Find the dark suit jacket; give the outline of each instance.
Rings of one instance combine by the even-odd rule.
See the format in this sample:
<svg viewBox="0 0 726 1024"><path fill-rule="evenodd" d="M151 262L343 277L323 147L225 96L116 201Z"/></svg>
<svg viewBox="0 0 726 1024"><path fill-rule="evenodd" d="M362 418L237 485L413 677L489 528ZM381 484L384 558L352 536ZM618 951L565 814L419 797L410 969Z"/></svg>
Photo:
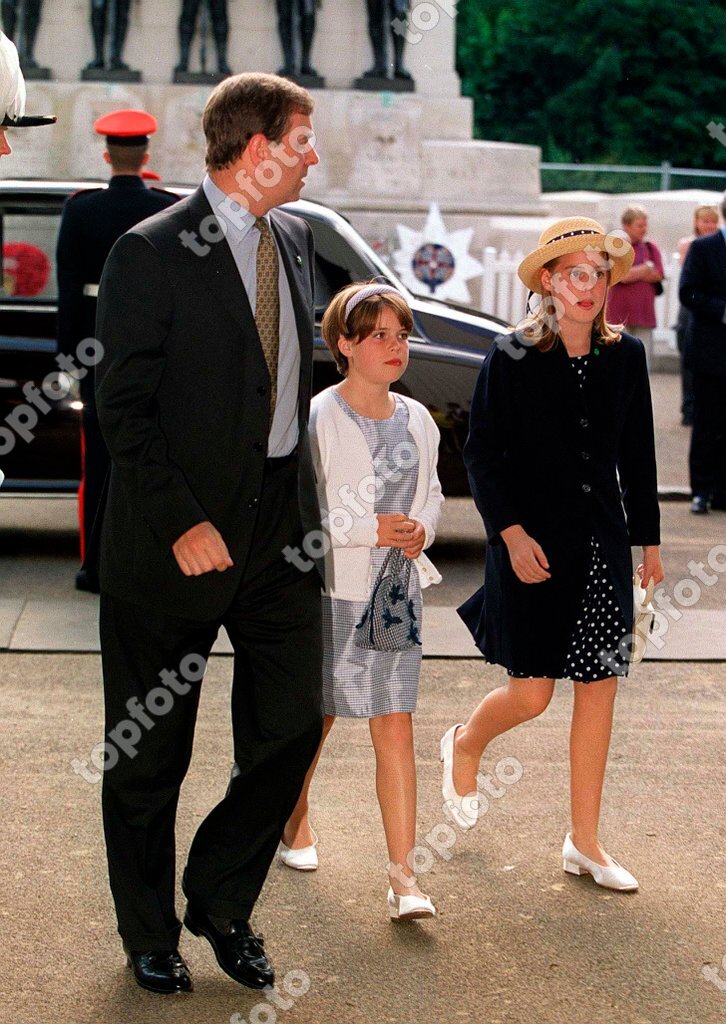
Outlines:
<svg viewBox="0 0 726 1024"><path fill-rule="evenodd" d="M248 299L226 239L207 245L199 225L212 211L201 187L194 194L127 233L115 244L106 265L100 287L97 334L106 351L97 373L97 400L100 424L113 461L101 542L100 578L102 590L129 601L154 606L178 616L206 620L218 619L232 600L249 550L263 481L269 421L269 375ZM300 347L298 504L303 531L321 529L307 430L311 387L314 319L313 240L305 221L280 210L271 211L271 224L291 290ZM171 546L188 528L209 519L223 536L235 565L225 572L186 578L178 567Z"/></svg>
<svg viewBox="0 0 726 1024"><path fill-rule="evenodd" d="M58 307L57 334L59 351L73 355L79 342L94 335L97 303L95 298L84 295L84 285L99 284L106 259L118 238L140 222L177 202L179 197L160 188L148 187L137 175L113 175L107 188L82 190L69 197L64 206L58 237L56 256L58 287ZM81 383L84 401L93 404L93 382L90 373Z"/></svg>
<svg viewBox="0 0 726 1024"><path fill-rule="evenodd" d="M654 545L660 543L653 419L644 349L640 340L624 333L620 342L608 346L593 340L584 391L580 387L561 341L550 352L520 348L518 360L496 344L485 359L473 397L469 435L464 452L472 492L488 533L485 585L459 610L487 659L526 674L560 676L585 586L592 534L600 541L625 624L633 625L631 545ZM550 564L551 579L535 584L520 583L513 571L500 531L519 523L541 545Z"/></svg>
<svg viewBox="0 0 726 1024"><path fill-rule="evenodd" d="M715 374L726 374L726 325L723 321L726 304L726 243L722 231L695 239L690 246L680 279L679 295L681 303L691 311L692 315L686 346L688 365L696 372Z"/></svg>

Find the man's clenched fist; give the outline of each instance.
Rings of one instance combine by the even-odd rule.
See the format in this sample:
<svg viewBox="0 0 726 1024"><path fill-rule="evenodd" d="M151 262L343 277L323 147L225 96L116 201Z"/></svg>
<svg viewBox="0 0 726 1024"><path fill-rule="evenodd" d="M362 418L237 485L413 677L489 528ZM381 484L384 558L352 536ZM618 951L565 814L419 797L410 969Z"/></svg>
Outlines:
<svg viewBox="0 0 726 1024"><path fill-rule="evenodd" d="M225 543L217 529L207 520L196 525L179 537L172 547L173 553L182 572L187 576L198 576L214 570L221 572L234 565Z"/></svg>

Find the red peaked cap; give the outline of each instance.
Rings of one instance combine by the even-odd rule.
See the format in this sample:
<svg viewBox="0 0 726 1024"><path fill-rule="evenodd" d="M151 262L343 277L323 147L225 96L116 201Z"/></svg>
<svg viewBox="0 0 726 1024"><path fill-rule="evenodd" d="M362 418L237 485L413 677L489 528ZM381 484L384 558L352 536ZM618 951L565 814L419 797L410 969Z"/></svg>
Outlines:
<svg viewBox="0 0 726 1024"><path fill-rule="evenodd" d="M107 141L112 144L124 146L142 145L148 143L148 136L157 131L158 127L157 120L151 115L144 111L133 109L125 109L112 112L97 119L94 123L94 130L99 134L107 136Z"/></svg>

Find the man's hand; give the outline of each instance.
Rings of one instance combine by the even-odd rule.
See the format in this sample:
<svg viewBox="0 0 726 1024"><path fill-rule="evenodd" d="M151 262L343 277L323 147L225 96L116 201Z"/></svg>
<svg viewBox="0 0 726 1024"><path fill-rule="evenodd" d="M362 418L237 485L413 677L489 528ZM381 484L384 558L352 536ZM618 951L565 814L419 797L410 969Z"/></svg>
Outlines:
<svg viewBox="0 0 726 1024"><path fill-rule="evenodd" d="M501 536L507 547L513 570L520 581L526 583L536 583L545 581L551 577L548 561L540 545L519 525L515 525L502 530Z"/></svg>
<svg viewBox="0 0 726 1024"><path fill-rule="evenodd" d="M182 572L187 576L198 576L214 570L221 572L234 565L226 545L221 535L209 520L196 525L179 537L171 548Z"/></svg>
<svg viewBox="0 0 726 1024"><path fill-rule="evenodd" d="M425 541L425 528L419 521L412 520L416 527L410 535L408 545L404 550L404 554L408 559L415 559L420 555L423 549Z"/></svg>
<svg viewBox="0 0 726 1024"><path fill-rule="evenodd" d="M391 547L406 548L410 547L416 524L401 512L394 514L377 514L378 529L377 548Z"/></svg>

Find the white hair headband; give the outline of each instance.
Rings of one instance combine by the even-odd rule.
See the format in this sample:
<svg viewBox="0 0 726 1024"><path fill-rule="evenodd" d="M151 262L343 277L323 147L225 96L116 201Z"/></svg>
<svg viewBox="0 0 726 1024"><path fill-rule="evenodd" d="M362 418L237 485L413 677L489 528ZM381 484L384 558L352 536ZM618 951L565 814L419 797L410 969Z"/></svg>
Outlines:
<svg viewBox="0 0 726 1024"><path fill-rule="evenodd" d="M372 284L362 289L349 299L346 305L344 318L346 322L353 309L361 302L377 294L392 293L401 294L395 287L385 284Z"/></svg>

